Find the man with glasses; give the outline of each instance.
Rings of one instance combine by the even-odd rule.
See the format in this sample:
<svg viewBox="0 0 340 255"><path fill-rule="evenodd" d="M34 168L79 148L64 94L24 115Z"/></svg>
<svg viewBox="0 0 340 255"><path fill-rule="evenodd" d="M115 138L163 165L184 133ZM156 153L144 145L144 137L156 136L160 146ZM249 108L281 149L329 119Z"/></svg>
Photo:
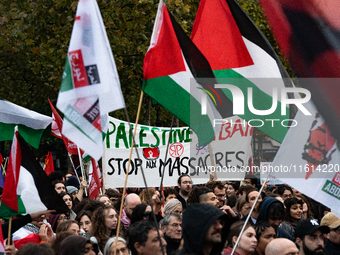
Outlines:
<svg viewBox="0 0 340 255"><path fill-rule="evenodd" d="M211 181L206 184L206 187L212 189L218 201L218 207L221 208L225 203L226 194L225 192L226 190L224 185L223 185L221 181Z"/></svg>
<svg viewBox="0 0 340 255"><path fill-rule="evenodd" d="M185 174L182 174L178 179L178 183L179 193L177 197L177 199L182 203L182 207L184 211L185 210L187 206L187 202L188 196L190 192L192 189L192 181L189 175Z"/></svg>
<svg viewBox="0 0 340 255"><path fill-rule="evenodd" d="M330 232L325 236L327 237L325 240L324 253L329 255L340 254L340 219L333 214L335 213L329 212L322 218L320 226L326 226L330 228Z"/></svg>
<svg viewBox="0 0 340 255"><path fill-rule="evenodd" d="M180 243L182 238L182 216L176 213L172 213L169 215L167 215L161 220L160 225L162 230L164 234L164 238L167 243L167 254L175 254L179 248Z"/></svg>

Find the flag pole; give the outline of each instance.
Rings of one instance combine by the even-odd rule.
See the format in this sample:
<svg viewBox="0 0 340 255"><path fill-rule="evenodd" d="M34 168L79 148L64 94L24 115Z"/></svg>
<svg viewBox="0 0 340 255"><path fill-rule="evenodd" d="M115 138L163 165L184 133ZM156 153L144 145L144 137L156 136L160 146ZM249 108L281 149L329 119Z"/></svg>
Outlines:
<svg viewBox="0 0 340 255"><path fill-rule="evenodd" d="M132 155L132 151L135 143L135 135L137 130L137 126L139 119L141 105L144 93L145 92L141 91L140 99L138 108L134 130L134 133L132 137L132 142L128 164L124 186L122 197L121 205L120 208L120 212L118 220L118 224L117 228L116 235L117 236L119 229L121 217L121 215L124 199L129 170ZM161 238L155 213L152 214L154 221L156 225L156 229L160 243L161 251L162 249L162 254L165 255L164 248L162 244L162 238ZM143 168L141 165L141 171L145 186L147 192L147 196L151 207L152 209L153 207L151 203L152 202L150 194L148 188ZM125 114L130 128L131 124L130 123L129 116L126 108L124 108ZM138 159L140 159L138 150L136 147L135 149ZM115 247L117 247L117 243L118 239L116 239L115 243ZM114 255L116 255L116 249L114 249Z"/></svg>
<svg viewBox="0 0 340 255"><path fill-rule="evenodd" d="M86 178L82 162L82 159L79 147L77 146L79 161L79 162L81 169L82 176L83 180L87 181L86 180ZM85 187L84 192L85 190L85 196L87 196L87 191Z"/></svg>
<svg viewBox="0 0 340 255"><path fill-rule="evenodd" d="M251 216L251 214L253 211L260 196L263 189L267 182L269 178L269 173L265 181L263 181L261 188L256 198L248 215L245 221L240 233L234 246L231 254L229 255L233 255L237 246L238 246L239 242L247 224Z"/></svg>
<svg viewBox="0 0 340 255"><path fill-rule="evenodd" d="M119 215L118 219L118 223L116 232L116 236L119 236L119 232L122 214L122 212L125 196L126 188L130 166L131 160L134 144L134 137L136 134L137 129L137 125L139 121L141 106L143 98L143 91L141 91L141 93L138 108L137 113L134 130L133 135L133 137L131 145L129 158L126 173L124 185L121 202L120 207ZM117 239L116 237L115 244L115 248L117 245L118 237ZM114 255L116 255L116 249L114 249ZM131 127L129 122L129 128Z"/></svg>
<svg viewBox="0 0 340 255"><path fill-rule="evenodd" d="M12 221L12 217L9 218L8 234L8 239L7 244L10 245L11 245L11 233Z"/></svg>
<svg viewBox="0 0 340 255"><path fill-rule="evenodd" d="M72 165L74 171L80 185L81 185L81 183L77 172L72 159L72 154L68 153L68 155Z"/></svg>
<svg viewBox="0 0 340 255"><path fill-rule="evenodd" d="M211 162L211 166L215 167L214 168L214 171L210 171L210 180L213 181L217 180L217 178L215 166L215 162L212 148L211 143L208 144L209 151Z"/></svg>
<svg viewBox="0 0 340 255"><path fill-rule="evenodd" d="M172 135L172 131L174 119L175 116L173 114L172 119L170 129L169 137L167 146L166 151L164 163L165 162L167 162L168 151L170 143L171 135ZM163 167L162 175L160 185L160 192L162 192L163 182L165 170L165 167L166 163L165 163Z"/></svg>

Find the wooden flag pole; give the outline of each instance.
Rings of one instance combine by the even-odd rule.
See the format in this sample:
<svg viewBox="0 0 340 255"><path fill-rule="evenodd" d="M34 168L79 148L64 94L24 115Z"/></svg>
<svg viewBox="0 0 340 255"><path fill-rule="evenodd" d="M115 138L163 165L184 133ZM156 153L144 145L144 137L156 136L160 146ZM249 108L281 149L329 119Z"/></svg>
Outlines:
<svg viewBox="0 0 340 255"><path fill-rule="evenodd" d="M68 155L72 165L74 171L80 185L81 185L81 183L77 172L73 162L72 157L70 153L68 153Z"/></svg>
<svg viewBox="0 0 340 255"><path fill-rule="evenodd" d="M213 166L214 167L214 171L210 171L210 180L212 181L216 181L217 179L216 171L215 166L215 162L212 148L211 143L208 144L209 151L211 162L211 166Z"/></svg>
<svg viewBox="0 0 340 255"><path fill-rule="evenodd" d="M132 139L129 158L126 173L125 181L123 190L121 202L119 215L118 219L118 223L116 232L116 236L119 236L119 232L121 220L122 212L124 201L126 188L130 166L131 160L134 144L134 139ZM137 129L137 125L139 121L141 106L143 98L143 92L142 90L140 97L137 113L134 130L133 134L133 138L135 137ZM118 238L116 238L115 243L115 247L117 247L117 244ZM114 249L114 255L116 255L116 249ZM130 129L130 124L129 127Z"/></svg>
<svg viewBox="0 0 340 255"><path fill-rule="evenodd" d="M12 221L12 217L9 218L8 234L8 239L7 244L10 245L11 245L11 233Z"/></svg>

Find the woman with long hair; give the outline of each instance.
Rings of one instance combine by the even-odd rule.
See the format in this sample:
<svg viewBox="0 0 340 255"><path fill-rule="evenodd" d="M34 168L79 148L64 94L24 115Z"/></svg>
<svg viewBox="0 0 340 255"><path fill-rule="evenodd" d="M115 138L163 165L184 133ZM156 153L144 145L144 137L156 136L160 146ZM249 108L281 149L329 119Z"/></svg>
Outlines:
<svg viewBox="0 0 340 255"><path fill-rule="evenodd" d="M238 198L236 204L236 213L242 218L249 214L250 210L251 209L249 204L246 200L245 196L242 196Z"/></svg>
<svg viewBox="0 0 340 255"><path fill-rule="evenodd" d="M226 255L230 255L234 247L235 247L235 252L233 253L236 255L251 255L254 253L257 246L257 242L255 229L249 224L246 225L239 241L239 242L236 247L235 246L242 229L244 222L243 221L239 221L231 225L231 226L228 238L228 248L223 250L223 254Z"/></svg>
<svg viewBox="0 0 340 255"><path fill-rule="evenodd" d="M106 243L109 238L116 235L116 231L118 222L117 216L118 218L118 216L115 210L112 206L100 206L94 213L91 219L92 223L91 240L95 243L97 243L101 251L104 251L104 248Z"/></svg>
<svg viewBox="0 0 340 255"><path fill-rule="evenodd" d="M63 192L62 192L58 195L60 195L67 206L70 212L71 213L69 215L70 219L75 219L77 215L76 214L73 210L73 199L71 195L67 193Z"/></svg>
<svg viewBox="0 0 340 255"><path fill-rule="evenodd" d="M310 203L307 198L307 197L302 194L297 194L296 197L297 198L302 200L303 202L303 219L312 218L314 217L314 215L312 211ZM322 217L324 216L323 214Z"/></svg>
<svg viewBox="0 0 340 255"><path fill-rule="evenodd" d="M79 212L76 218L76 219L79 223L80 228L83 233L89 233L87 234L90 235L92 228L92 220L91 222L92 213L89 211L83 211Z"/></svg>
<svg viewBox="0 0 340 255"><path fill-rule="evenodd" d="M63 231L67 231L77 235L81 234L80 233L79 223L75 220L70 219L70 220L65 221L61 223L60 224L57 228L56 233L63 232Z"/></svg>

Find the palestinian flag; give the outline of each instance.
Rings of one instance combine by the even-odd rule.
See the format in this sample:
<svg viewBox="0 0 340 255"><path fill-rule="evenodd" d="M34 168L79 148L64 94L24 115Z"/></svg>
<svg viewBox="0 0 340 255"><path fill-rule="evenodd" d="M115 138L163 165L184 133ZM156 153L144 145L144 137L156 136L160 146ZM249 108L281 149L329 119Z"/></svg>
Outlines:
<svg viewBox="0 0 340 255"><path fill-rule="evenodd" d="M69 211L66 205L62 199L53 188L51 182L37 161L26 143L16 129L12 144L11 149L2 196L0 208L0 218L8 218L20 214L34 213L35 212L50 209L56 210L59 213Z"/></svg>
<svg viewBox="0 0 340 255"><path fill-rule="evenodd" d="M230 100L218 89L214 89L214 84L216 84L216 80L208 62L202 54L192 42L169 12L164 3L160 1L149 48L145 56L143 69L144 73L143 91L172 113L178 118L191 127L198 136L200 146L206 145L214 139L215 135L214 129L212 124L214 119L221 119L232 115L232 105Z"/></svg>
<svg viewBox="0 0 340 255"><path fill-rule="evenodd" d="M233 0L201 0L196 18L194 24L191 39L208 60L219 84L224 84L233 85L241 89L244 96L244 110L243 114L235 113L247 121L258 119L262 120L264 124L260 127L261 121L253 122L249 122L274 139L281 143L288 129L280 124L283 119L290 119L289 108L286 109L286 115L281 116L281 98L279 93L276 109L274 107L272 113L264 115L260 115L247 105L247 98L252 98L252 104L254 109L259 110L270 110L274 104L272 96L274 86L280 93L280 88L287 86L293 86L289 79L285 82L282 78L289 78L282 64L279 60L273 49L267 40L239 5ZM229 89L222 89L225 94L230 100L234 100L232 95ZM265 119L273 119L277 120L273 128L272 122ZM248 88L252 88L252 96L251 96ZM279 79L270 79L268 78L279 78Z"/></svg>
<svg viewBox="0 0 340 255"><path fill-rule="evenodd" d="M12 140L14 133L14 128L17 124L19 132L25 140L25 141L31 145L35 148L39 147L41 136L44 130L51 122L51 118L47 116L38 113L17 105L5 100L0 99L0 141Z"/></svg>
<svg viewBox="0 0 340 255"><path fill-rule="evenodd" d="M58 113L49 99L48 99L52 112L52 117L51 134L56 137L62 139L63 139L65 146L69 154L76 155L78 154L77 146L72 142L65 137L61 132L62 131L63 121Z"/></svg>
<svg viewBox="0 0 340 255"><path fill-rule="evenodd" d="M339 79L328 79L330 78L340 78L340 21L339 17L340 1L336 0L319 1L315 0L301 0L297 1L283 0L259 0L262 6L274 35L281 50L297 75L302 78L326 78L309 80L300 85L306 88L311 92L312 99L318 110L322 115L331 131L338 141L340 141L340 111L339 88Z"/></svg>

